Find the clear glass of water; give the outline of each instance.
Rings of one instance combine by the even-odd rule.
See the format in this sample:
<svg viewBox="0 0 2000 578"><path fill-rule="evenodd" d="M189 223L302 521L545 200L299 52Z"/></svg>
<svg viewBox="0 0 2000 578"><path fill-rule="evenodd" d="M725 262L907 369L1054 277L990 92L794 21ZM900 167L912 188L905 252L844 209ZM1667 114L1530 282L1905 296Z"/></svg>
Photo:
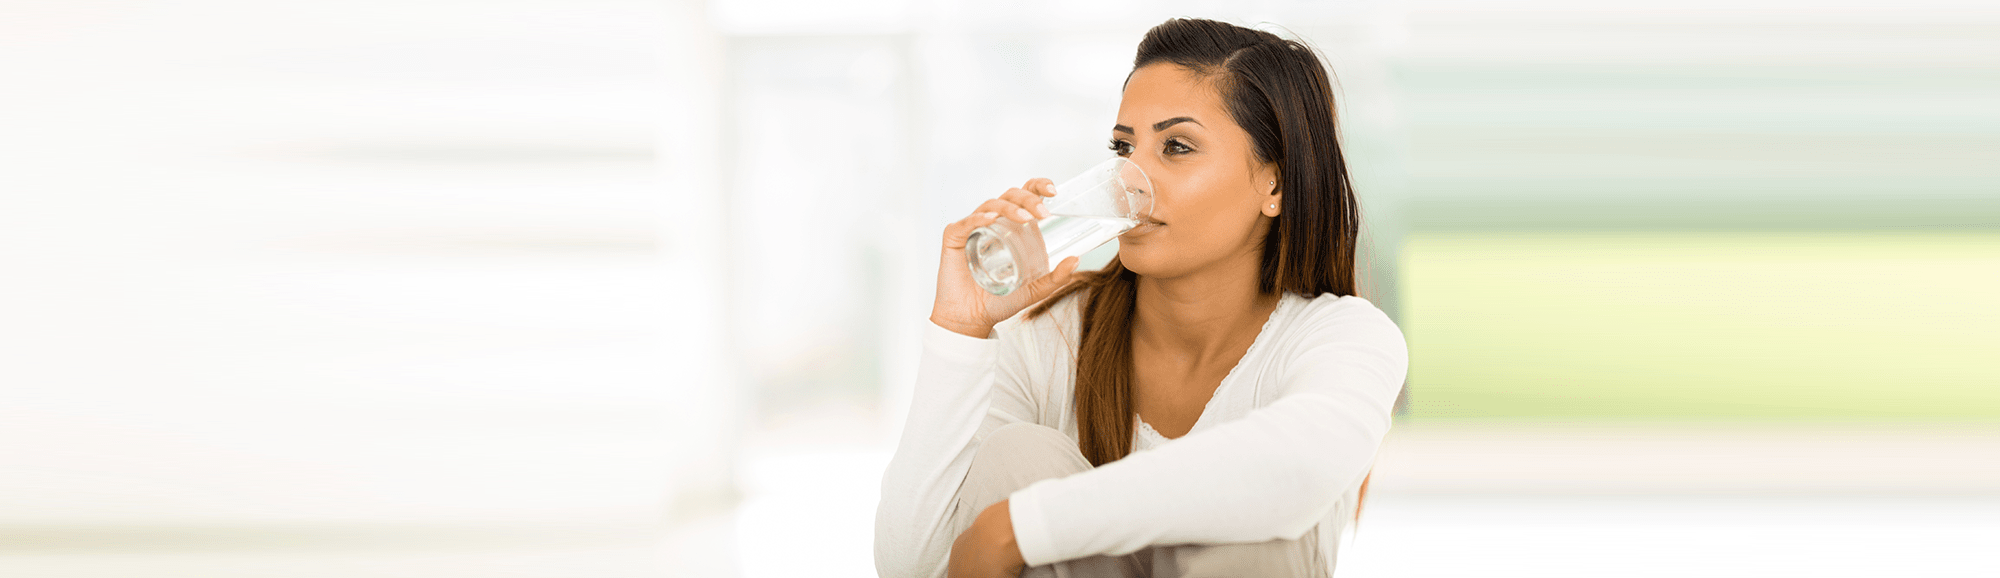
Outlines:
<svg viewBox="0 0 2000 578"><path fill-rule="evenodd" d="M1055 186L1056 196L1043 199L1050 216L1031 223L1018 223L1003 217L990 225L975 230L968 238L966 253L973 280L991 294L1006 295L1049 272L1065 258L1083 255L1137 226L1150 215L1153 198L1151 181L1136 164L1117 156Z"/></svg>

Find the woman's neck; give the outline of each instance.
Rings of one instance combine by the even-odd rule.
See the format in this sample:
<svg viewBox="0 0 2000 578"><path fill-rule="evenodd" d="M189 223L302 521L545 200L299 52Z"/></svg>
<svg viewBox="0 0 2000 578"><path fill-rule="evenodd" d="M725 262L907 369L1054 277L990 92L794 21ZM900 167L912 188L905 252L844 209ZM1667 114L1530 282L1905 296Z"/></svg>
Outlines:
<svg viewBox="0 0 2000 578"><path fill-rule="evenodd" d="M1165 279L1141 277L1137 285L1133 334L1135 340L1159 348L1180 352L1198 361L1242 353L1240 344L1253 340L1276 307L1281 295L1276 293L1266 294L1257 292L1257 261L1238 259L1234 265L1179 278Z"/></svg>

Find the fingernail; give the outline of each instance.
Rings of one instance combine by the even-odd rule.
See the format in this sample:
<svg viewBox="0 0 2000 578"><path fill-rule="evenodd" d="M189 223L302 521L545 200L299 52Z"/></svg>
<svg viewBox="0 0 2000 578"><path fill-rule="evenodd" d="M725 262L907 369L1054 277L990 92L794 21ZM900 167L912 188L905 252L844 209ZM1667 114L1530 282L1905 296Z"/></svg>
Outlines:
<svg viewBox="0 0 2000 578"><path fill-rule="evenodd" d="M1034 216L1029 212L1025 209L1017 209L1017 214L1022 221L1034 220Z"/></svg>
<svg viewBox="0 0 2000 578"><path fill-rule="evenodd" d="M984 218L997 218L999 214L996 212L983 212L978 215Z"/></svg>

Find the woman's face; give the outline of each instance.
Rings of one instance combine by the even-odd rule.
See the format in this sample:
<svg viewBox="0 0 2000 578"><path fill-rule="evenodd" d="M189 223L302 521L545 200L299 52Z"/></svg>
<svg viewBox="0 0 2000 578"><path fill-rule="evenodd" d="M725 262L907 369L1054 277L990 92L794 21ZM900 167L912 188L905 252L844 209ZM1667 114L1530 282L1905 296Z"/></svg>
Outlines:
<svg viewBox="0 0 2000 578"><path fill-rule="evenodd" d="M1128 80L1112 135L1112 148L1144 169L1154 187L1153 224L1143 224L1120 237L1119 257L1125 267L1144 277L1177 278L1243 258L1254 271L1270 217L1277 214L1276 167L1257 159L1250 136L1234 122L1212 82L1177 65L1162 62L1137 69Z"/></svg>

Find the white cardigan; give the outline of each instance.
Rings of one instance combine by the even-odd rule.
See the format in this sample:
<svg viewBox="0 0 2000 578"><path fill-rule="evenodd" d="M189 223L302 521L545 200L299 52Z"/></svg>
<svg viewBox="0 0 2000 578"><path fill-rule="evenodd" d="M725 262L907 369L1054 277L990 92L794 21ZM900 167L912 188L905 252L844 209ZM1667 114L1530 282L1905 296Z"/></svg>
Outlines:
<svg viewBox="0 0 2000 578"><path fill-rule="evenodd" d="M1317 532L1320 557L1330 574L1338 541L1351 514L1357 490L1391 424L1392 404L1407 374L1408 351L1402 332L1381 310L1359 296L1308 298L1287 292L1240 361L1222 381L1188 435L1169 440L1139 421L1133 455L1069 477L1039 481L1010 495L1010 512L1017 542L1028 565L1035 566L1094 555L1121 555L1154 545L1251 542L1300 538L1310 530ZM1073 408L1074 364L1079 323L1080 292L1032 321L1018 316L995 327L994 338L977 339L927 323L912 406L896 453L885 473L876 521L875 556L879 575L894 577L943 577L954 536L947 527L958 491L982 438L999 427L1016 421L1041 424L1078 438Z"/></svg>

